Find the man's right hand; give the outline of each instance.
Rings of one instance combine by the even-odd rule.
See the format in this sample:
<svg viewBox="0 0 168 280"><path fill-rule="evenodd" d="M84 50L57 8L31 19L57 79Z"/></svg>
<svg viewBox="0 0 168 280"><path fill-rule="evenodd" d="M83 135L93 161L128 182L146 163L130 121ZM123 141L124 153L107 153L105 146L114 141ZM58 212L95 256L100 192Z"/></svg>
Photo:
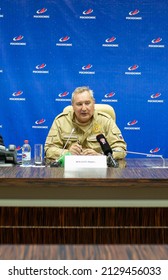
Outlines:
<svg viewBox="0 0 168 280"><path fill-rule="evenodd" d="M72 153L70 154L76 155L80 155L82 152L82 146L77 143L73 143L75 144L72 144L70 148L69 147L69 151Z"/></svg>

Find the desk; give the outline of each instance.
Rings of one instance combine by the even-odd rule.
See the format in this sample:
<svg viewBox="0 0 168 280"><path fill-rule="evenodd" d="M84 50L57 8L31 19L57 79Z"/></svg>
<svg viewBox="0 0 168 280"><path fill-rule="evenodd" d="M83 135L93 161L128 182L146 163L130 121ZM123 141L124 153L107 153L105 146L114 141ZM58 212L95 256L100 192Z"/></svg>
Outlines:
<svg viewBox="0 0 168 280"><path fill-rule="evenodd" d="M123 245L111 245L107 244L103 245L56 245L36 245L38 244L32 245L22 244L20 245L0 245L0 260L168 260L168 245L129 245L131 244Z"/></svg>
<svg viewBox="0 0 168 280"><path fill-rule="evenodd" d="M73 174L65 174L63 168L35 167L31 167L23 168L18 166L10 167L0 167L0 244L8 244L90 244L164 244L168 243L168 168L162 168L162 163L161 159L127 159L126 167L122 168L124 161L120 161L120 168L107 168L106 173L95 170L83 172L77 172ZM166 159L166 167L168 163Z"/></svg>

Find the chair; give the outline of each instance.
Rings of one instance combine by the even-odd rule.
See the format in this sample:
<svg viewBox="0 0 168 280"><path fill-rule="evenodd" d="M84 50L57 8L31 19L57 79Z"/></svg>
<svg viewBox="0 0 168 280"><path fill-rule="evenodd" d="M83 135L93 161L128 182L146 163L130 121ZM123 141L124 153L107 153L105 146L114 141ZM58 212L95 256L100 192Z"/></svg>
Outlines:
<svg viewBox="0 0 168 280"><path fill-rule="evenodd" d="M104 112L110 115L115 122L116 122L116 115L113 107L107 104L95 104L95 110ZM63 111L65 113L66 113L73 110L73 107L70 105L69 105L65 107Z"/></svg>

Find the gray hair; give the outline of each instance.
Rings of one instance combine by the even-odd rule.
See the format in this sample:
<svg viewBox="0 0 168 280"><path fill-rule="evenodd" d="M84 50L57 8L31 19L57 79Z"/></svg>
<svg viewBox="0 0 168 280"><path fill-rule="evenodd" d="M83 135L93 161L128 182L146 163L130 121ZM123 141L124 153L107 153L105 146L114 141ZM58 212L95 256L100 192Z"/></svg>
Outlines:
<svg viewBox="0 0 168 280"><path fill-rule="evenodd" d="M77 94L83 93L85 91L89 92L90 95L93 100L95 100L94 97L93 89L92 91L89 87L85 86L81 86L83 87L77 87L72 94L71 101L72 105L74 101L74 96Z"/></svg>

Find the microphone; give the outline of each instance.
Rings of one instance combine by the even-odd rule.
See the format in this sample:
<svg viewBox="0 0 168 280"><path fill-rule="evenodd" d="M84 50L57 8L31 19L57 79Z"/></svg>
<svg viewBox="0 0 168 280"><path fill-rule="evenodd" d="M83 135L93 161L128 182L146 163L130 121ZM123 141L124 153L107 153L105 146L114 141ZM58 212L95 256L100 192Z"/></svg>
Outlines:
<svg viewBox="0 0 168 280"><path fill-rule="evenodd" d="M96 138L100 145L104 154L107 156L107 166L109 167L113 167L117 168L119 166L118 162L116 162L112 155L112 153L113 153L111 148L104 135L102 134L100 134L96 136Z"/></svg>
<svg viewBox="0 0 168 280"><path fill-rule="evenodd" d="M157 158L161 158L163 163L162 169L163 168L167 168L165 160L162 155L158 155L160 154L156 155L154 153L154 155L152 154L141 152L130 151L126 150L127 155L128 154L132 154L144 156L149 157ZM113 149L113 152L121 152L121 150ZM154 166L151 168L159 168L161 167Z"/></svg>
<svg viewBox="0 0 168 280"><path fill-rule="evenodd" d="M70 135L69 135L67 140L64 146L63 146L61 154L59 158L55 161L50 164L50 167L64 167L65 155L72 155L70 154L72 153L68 152L64 154L63 154L66 147L67 147L67 143L68 144L70 139L72 135L75 130L75 128L72 128Z"/></svg>

